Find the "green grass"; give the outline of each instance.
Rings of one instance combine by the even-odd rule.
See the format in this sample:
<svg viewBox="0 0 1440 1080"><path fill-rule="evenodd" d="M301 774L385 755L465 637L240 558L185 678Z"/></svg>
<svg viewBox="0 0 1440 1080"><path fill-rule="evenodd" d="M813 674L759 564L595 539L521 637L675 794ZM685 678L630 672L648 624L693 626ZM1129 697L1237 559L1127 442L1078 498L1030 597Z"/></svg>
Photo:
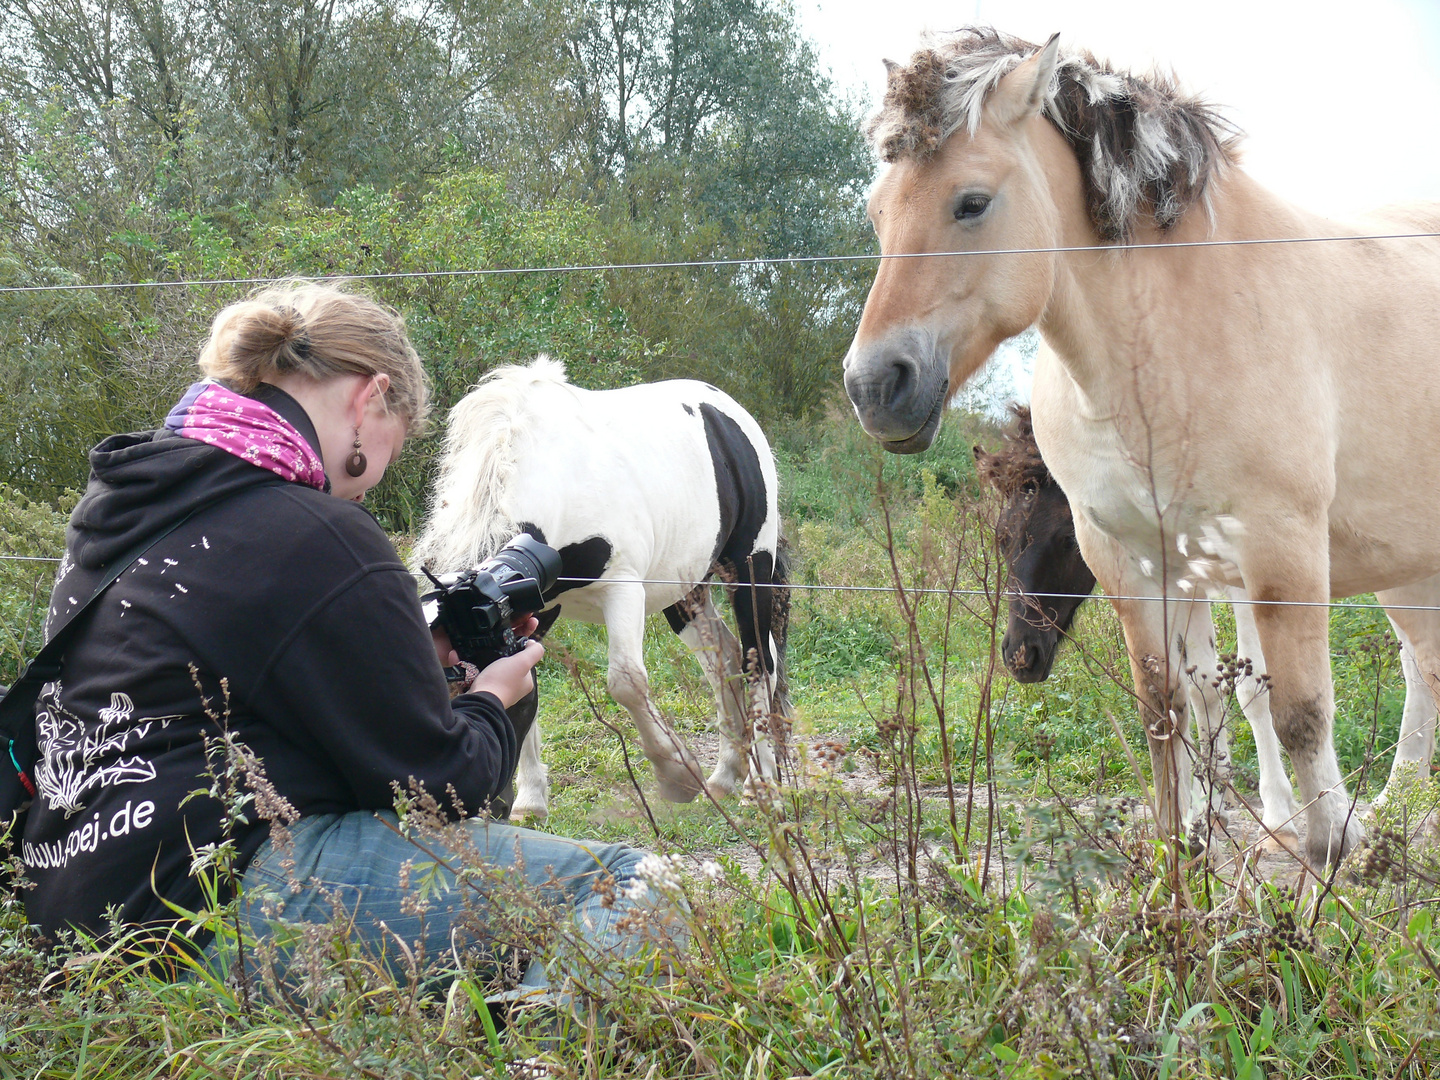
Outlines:
<svg viewBox="0 0 1440 1080"><path fill-rule="evenodd" d="M984 616L932 596L919 603L913 635L893 593L796 591L792 611L790 661L797 752L826 737L849 747L838 774L784 789L778 802L660 803L627 715L604 694L606 642L601 628L560 622L547 642L541 718L552 785L550 831L718 859L731 870L720 884L695 876L685 882L692 942L671 980L652 981L620 964L600 991L614 1026L558 1055L568 1076L972 1076L1027 1080L1056 1077L1422 1077L1440 1061L1440 934L1431 917L1440 871L1426 846L1389 844L1313 906L1259 883L1179 866L1125 800L1141 790L1109 716L1144 760L1119 627L1107 604L1088 603L1047 684L1022 687L997 672L985 697L994 633ZM118 953L62 968L66 953L36 953L12 901L0 915L0 1077L487 1076L528 1047L494 1031L474 1001L486 984L474 971L433 985L407 984L358 968L347 989L303 1013L266 1000L245 1002L232 985L160 983ZM876 478L882 477L900 576L907 586L939 584L960 564L961 587L981 587L971 441L994 442L981 423L949 425L933 457L885 459L845 421L777 436L786 531L796 551L796 583L889 587L893 574ZM1373 748L1370 791L1383 782L1405 692L1382 612L1353 608L1331 618L1341 768L1358 771ZM650 625L644 655L657 705L689 739L713 729L713 705L700 668L658 617ZM38 549L57 540L60 517L12 497L0 500L0 527ZM976 803L966 848L950 830L945 760L960 788L955 820L966 827L965 778L991 779L1003 801L992 822ZM1410 831L1435 794L1423 787L1387 818L1388 828ZM945 741L913 647L923 642L931 685L944 692ZM1254 770L1253 745L1241 724L1234 740L1241 775ZM23 611L23 580L6 578L0 603ZM655 827L628 779L624 749L642 786ZM570 660L591 695L566 673Z"/></svg>

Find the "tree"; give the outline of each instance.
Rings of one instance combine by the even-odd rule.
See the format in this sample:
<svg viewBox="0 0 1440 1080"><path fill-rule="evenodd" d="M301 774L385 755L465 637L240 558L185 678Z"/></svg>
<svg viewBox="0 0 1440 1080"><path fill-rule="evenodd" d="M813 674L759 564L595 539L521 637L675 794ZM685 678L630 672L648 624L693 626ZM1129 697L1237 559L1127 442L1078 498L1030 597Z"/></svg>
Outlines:
<svg viewBox="0 0 1440 1080"><path fill-rule="evenodd" d="M870 169L853 103L838 97L782 0L455 0L0 0L0 279L9 284L102 283L411 270L845 253L868 245L859 207ZM553 350L591 386L673 374L710 379L771 420L815 410L837 389L839 356L864 294L863 266L783 267L756 263L721 269L495 278L417 279L376 285L376 292L408 314L446 405L487 365ZM83 449L107 432L150 424L193 375L193 357L211 314L245 287L197 287L0 295L0 476L47 498L84 480ZM412 521L425 477L402 470L381 505L394 522Z"/></svg>
<svg viewBox="0 0 1440 1080"><path fill-rule="evenodd" d="M195 0L0 0L0 8L10 24L7 97L52 98L79 111L113 156L122 156L137 127L125 124L122 115L127 109L146 122L147 136L163 141L171 152L177 154L187 134L192 92L206 79L208 44L202 32L205 22Z"/></svg>
<svg viewBox="0 0 1440 1080"><path fill-rule="evenodd" d="M440 0L419 6L400 0L0 0L8 24L6 97L42 108L47 101L78 112L78 123L99 136L109 157L120 163L135 142L161 144L172 159L187 151L196 155L190 189L209 201L264 203L277 191L300 189L324 202L358 183L414 185L445 169L447 146L477 147L492 129L504 129L507 95L537 92L536 70L563 59L569 17L562 0L544 0L518 5L497 0Z"/></svg>
<svg viewBox="0 0 1440 1080"><path fill-rule="evenodd" d="M793 10L772 0L588 0L572 45L571 97L579 196L595 203L615 236L610 255L618 262L850 253L870 246L861 210L872 163L859 133L859 106L838 96L797 27ZM863 298L863 268L748 268L614 276L614 295L646 337L669 342L662 371L707 377L733 391L760 415L797 415L818 408L838 383L838 358Z"/></svg>

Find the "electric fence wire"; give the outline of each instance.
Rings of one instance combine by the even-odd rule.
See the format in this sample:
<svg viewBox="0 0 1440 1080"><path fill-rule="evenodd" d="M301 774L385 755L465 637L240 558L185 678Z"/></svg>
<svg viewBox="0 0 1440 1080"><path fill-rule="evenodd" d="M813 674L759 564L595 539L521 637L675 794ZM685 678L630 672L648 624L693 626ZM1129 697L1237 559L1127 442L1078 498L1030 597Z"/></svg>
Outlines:
<svg viewBox="0 0 1440 1080"><path fill-rule="evenodd" d="M1091 253L1300 244L1440 238L1440 232L1401 233L1113 244L947 251L803 256L763 256L714 259L625 263L561 264L533 267L506 267L335 274L321 275L314 280L378 281L383 280L420 280L447 277L474 277L619 271L875 262L887 260L1033 254ZM0 286L0 295L53 292L110 291L145 288L208 287L274 284L302 274L281 277L187 279L122 282Z"/></svg>
<svg viewBox="0 0 1440 1080"><path fill-rule="evenodd" d="M729 583L713 580L699 583L677 579L558 577L556 583L582 587L596 583L680 586L691 590L699 584L757 589L782 588L794 591L857 593L894 593L900 590L905 596L920 595L994 597L1006 600L1077 599L1101 598L1115 600L1179 603L1199 603L1262 606L1401 611L1440 611L1440 606L1387 604L1375 602L1258 600L1206 595L1178 596L1087 594L1071 593L999 591L971 588L920 588L880 586L787 583L783 586L760 583ZM0 561L59 563L60 558L0 554Z"/></svg>
<svg viewBox="0 0 1440 1080"><path fill-rule="evenodd" d="M396 280L592 272L869 262L890 259L972 257L996 255L1090 253L1272 245L1440 238L1440 232L1404 233L1144 243L884 254L876 253L824 256L790 256L595 264L561 264L537 267L510 267L327 275L318 280ZM124 289L272 284L288 279L278 277L257 277L21 286L0 286L0 294L120 290ZM1115 600L1162 602L1195 602L1282 606L1425 611L1440 611L1440 606L1398 605L1359 602L1265 601L1225 597L1183 596L1110 596ZM819 584L788 584L790 590L887 593L895 591L893 586L850 586ZM1054 593L1017 593L1009 590L998 593L1000 599L1085 599L1094 594ZM906 595L993 596L986 589L904 589ZM695 583L663 579L604 579L617 584L674 585L693 587ZM59 558L0 554L0 561L59 562ZM590 584L593 579L560 578L561 582L578 585Z"/></svg>

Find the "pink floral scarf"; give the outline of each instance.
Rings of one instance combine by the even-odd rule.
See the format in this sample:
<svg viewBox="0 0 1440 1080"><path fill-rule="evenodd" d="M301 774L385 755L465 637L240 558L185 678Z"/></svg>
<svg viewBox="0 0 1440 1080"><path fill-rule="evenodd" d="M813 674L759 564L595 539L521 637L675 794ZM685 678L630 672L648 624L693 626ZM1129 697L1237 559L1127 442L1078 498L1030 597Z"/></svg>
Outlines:
<svg viewBox="0 0 1440 1080"><path fill-rule="evenodd" d="M295 427L267 405L230 390L215 382L203 381L192 385L166 418L165 427L183 436L212 445L274 473L287 481L299 482L324 491L326 479L320 457Z"/></svg>

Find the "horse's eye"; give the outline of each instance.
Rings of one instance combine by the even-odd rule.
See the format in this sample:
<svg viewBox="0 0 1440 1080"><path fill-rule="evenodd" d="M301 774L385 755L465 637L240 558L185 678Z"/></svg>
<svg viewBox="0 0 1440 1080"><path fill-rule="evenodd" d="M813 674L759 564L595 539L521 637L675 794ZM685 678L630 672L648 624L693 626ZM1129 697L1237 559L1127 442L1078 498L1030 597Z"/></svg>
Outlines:
<svg viewBox="0 0 1440 1080"><path fill-rule="evenodd" d="M955 218L960 221L973 220L983 215L988 208L992 200L989 196L981 194L968 194L961 198L955 209Z"/></svg>

